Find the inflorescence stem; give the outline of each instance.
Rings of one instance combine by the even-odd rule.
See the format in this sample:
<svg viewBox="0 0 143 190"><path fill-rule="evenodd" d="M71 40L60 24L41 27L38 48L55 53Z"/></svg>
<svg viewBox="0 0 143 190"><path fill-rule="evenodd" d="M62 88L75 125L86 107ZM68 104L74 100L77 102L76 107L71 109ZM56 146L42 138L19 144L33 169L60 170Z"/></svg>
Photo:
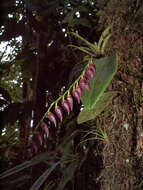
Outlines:
<svg viewBox="0 0 143 190"><path fill-rule="evenodd" d="M58 102L68 94L69 95L70 94L70 90L77 84L78 84L78 82L80 79L81 78L84 76L86 67L88 67L90 63L88 63L85 67L85 68L81 74L73 84L72 82L72 84L67 91L64 91L66 92L52 103L51 104L47 111L45 113L42 118L36 126L35 129L36 130L40 125L43 121L44 119L48 114L53 106L58 104ZM88 62L91 62L91 58L90 61Z"/></svg>

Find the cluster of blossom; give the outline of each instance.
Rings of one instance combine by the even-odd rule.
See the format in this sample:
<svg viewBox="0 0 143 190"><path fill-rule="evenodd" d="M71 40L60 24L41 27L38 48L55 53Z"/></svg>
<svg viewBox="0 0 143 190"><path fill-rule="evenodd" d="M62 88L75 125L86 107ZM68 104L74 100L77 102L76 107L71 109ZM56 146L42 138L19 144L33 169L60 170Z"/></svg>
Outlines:
<svg viewBox="0 0 143 190"><path fill-rule="evenodd" d="M63 114L62 107L69 116L70 113L73 109L73 99L74 99L79 103L80 103L82 96L82 90L84 89L88 91L90 90L89 84L89 80L90 78L93 79L95 75L96 69L95 65L93 64L89 64L86 68L82 75L81 76L79 80L76 84L77 85L73 86L72 93L68 95L67 94L66 100L64 97L61 103L61 106L57 105L55 105L55 110L54 108L55 114L49 111L47 115L48 118L52 125L57 126L57 121L56 117L58 117L61 123L63 120ZM43 142L43 139L41 134L42 133L37 131L36 134L35 132L33 137L32 144L32 148L33 148L35 153L37 153L38 150L38 146L41 146L42 146ZM49 134L49 130L47 124L45 124L45 123L41 125L41 130L44 135L45 133L46 138L48 138ZM38 145L37 147L37 143Z"/></svg>

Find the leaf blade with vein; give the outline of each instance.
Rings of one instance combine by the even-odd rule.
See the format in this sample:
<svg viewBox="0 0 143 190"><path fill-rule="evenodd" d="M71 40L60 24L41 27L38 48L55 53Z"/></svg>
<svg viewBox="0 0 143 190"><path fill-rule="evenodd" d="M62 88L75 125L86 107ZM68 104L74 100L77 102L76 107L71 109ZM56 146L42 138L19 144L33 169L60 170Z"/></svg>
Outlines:
<svg viewBox="0 0 143 190"><path fill-rule="evenodd" d="M40 187L51 173L56 167L59 163L60 165L60 162L57 162L55 163L42 174L36 181L32 186L30 189L31 190L38 190Z"/></svg>
<svg viewBox="0 0 143 190"><path fill-rule="evenodd" d="M90 120L94 119L107 107L111 100L117 93L118 92L114 91L112 92L108 92L103 94L92 109L90 109L84 108L79 114L77 119L77 123L80 124Z"/></svg>
<svg viewBox="0 0 143 190"><path fill-rule="evenodd" d="M86 109L90 109L94 107L96 103L99 99L103 93L104 91L110 83L117 70L117 58L116 54L111 55L113 56L105 57L100 59L96 59L93 63L94 63L96 67L96 71L94 79L90 80L90 91L83 90L82 94L82 98L81 100Z"/></svg>

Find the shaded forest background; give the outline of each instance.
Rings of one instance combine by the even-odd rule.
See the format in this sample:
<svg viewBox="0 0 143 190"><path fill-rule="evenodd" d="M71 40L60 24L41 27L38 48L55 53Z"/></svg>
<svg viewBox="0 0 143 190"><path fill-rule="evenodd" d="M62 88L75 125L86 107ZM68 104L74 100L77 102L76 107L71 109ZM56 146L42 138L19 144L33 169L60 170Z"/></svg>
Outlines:
<svg viewBox="0 0 143 190"><path fill-rule="evenodd" d="M102 190L139 190L143 189L143 80L143 0L137 0L31 0L2 0L0 6L1 11L0 20L0 42L7 42L4 50L0 49L0 112L1 122L0 131L1 135L0 140L0 146L1 152L0 157L1 169L1 173L6 171L12 168L11 172L1 179L1 185L3 189L12 190L20 190L36 189L49 190L91 190L95 189ZM61 95L72 83L78 76L80 70L84 68L86 54L67 46L73 44L81 47L81 41L75 38L70 32L76 32L84 38L92 43L99 40L100 35L107 26L111 27L112 36L109 41L107 49L110 53L117 51L119 60L118 71L107 90L113 90L118 91L118 94L110 103L99 116L92 120L81 124L77 124L77 117L80 111L82 105L74 101L74 108L72 113L68 116L65 114L63 122L58 124L57 128L49 127L49 136L46 140L44 147L37 143L38 150L36 152L31 149L31 141L35 127L51 103ZM13 167L24 162L23 169L14 171ZM11 47L10 52L6 51Z"/></svg>

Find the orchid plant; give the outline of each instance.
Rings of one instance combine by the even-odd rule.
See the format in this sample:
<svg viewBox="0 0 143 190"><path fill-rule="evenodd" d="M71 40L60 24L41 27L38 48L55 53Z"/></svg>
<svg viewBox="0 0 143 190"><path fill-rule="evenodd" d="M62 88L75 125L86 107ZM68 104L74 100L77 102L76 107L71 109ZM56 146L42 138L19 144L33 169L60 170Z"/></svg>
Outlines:
<svg viewBox="0 0 143 190"><path fill-rule="evenodd" d="M47 111L44 115L41 120L36 127L35 130L32 140L31 144L33 149L36 154L38 150L37 145L37 144L41 146L42 146L43 142L42 133L38 131L39 127L41 127L42 131L45 135L46 133L45 138L49 138L49 127L44 121L45 117L46 119L47 117L51 124L55 127L57 126L57 117L61 123L63 120L63 110L69 115L72 110L73 110L74 106L74 100L78 102L79 105L82 100L82 103L86 109L91 110L96 106L96 104L106 88L109 84L117 70L117 66L116 55L113 55L109 57L104 57L104 56L106 45L108 41L111 36L110 29L110 27L107 27L105 31L102 34L100 38L98 43L93 44L89 42L76 33L72 33L72 34L83 42L86 46L82 47L79 47L74 45L70 45L70 47L73 47L80 50L88 55L88 62L87 64L80 75L75 82L72 83L72 84L67 91L50 105ZM103 58L95 60L94 59L93 57L103 57ZM50 109L54 107L54 114Z"/></svg>

